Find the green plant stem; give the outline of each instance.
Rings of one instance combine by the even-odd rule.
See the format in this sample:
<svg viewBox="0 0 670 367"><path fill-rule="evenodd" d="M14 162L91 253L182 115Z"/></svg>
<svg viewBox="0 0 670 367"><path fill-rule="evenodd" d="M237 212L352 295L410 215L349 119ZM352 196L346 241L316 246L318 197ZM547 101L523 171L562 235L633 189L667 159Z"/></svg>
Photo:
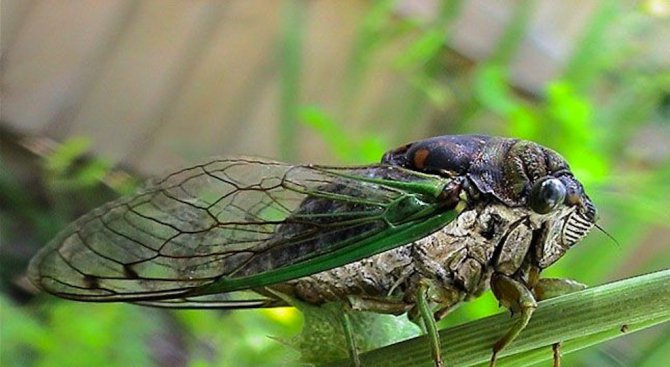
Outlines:
<svg viewBox="0 0 670 367"><path fill-rule="evenodd" d="M524 366L551 359L551 345L562 342L561 352L564 354L670 320L670 269L657 272L627 279L604 285L541 302L526 328L513 343L499 354L498 366ZM444 365L455 366L485 366L490 358L492 345L507 331L512 322L509 313L502 313L440 331ZM360 356L362 365L367 367L390 366L430 366L432 362L429 346L423 336L364 353ZM342 360L326 366L347 366L350 361Z"/></svg>

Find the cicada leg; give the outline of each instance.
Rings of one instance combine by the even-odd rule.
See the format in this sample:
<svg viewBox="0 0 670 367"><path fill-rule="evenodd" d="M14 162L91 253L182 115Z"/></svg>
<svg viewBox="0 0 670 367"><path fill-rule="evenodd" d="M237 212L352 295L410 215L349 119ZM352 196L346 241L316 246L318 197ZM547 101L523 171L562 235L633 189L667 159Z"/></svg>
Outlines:
<svg viewBox="0 0 670 367"><path fill-rule="evenodd" d="M568 279L546 278L538 279L533 288L534 297L539 301L548 299L586 289L586 285L573 280ZM560 342L556 342L552 347L553 359L553 367L560 367Z"/></svg>
<svg viewBox="0 0 670 367"><path fill-rule="evenodd" d="M537 300L543 300L565 294L585 289L587 285L574 281L570 280L546 278L533 280L534 285L532 291L524 284L504 275L496 273L491 277L491 288L501 304L511 310L513 314L520 313L520 317L515 322L509 331L499 340L495 344L493 348L493 353L490 364L491 367L495 366L497 355L500 351L512 342L527 325L534 311L537 307ZM556 367L560 366L560 343L557 343L552 346L553 354L553 366Z"/></svg>
<svg viewBox="0 0 670 367"><path fill-rule="evenodd" d="M348 305L351 310L362 311L369 311L377 313L393 315L401 315L409 310L409 306L403 302L395 302L382 299L377 299L368 297L352 296L347 297Z"/></svg>
<svg viewBox="0 0 670 367"><path fill-rule="evenodd" d="M436 367L443 367L444 365L442 361L439 336L435 319L427 299L428 285L423 283L417 288L416 306L425 327L427 335L429 339L431 350Z"/></svg>
<svg viewBox="0 0 670 367"><path fill-rule="evenodd" d="M557 342L552 345L553 362L553 366L551 367L560 367L560 342Z"/></svg>
<svg viewBox="0 0 670 367"><path fill-rule="evenodd" d="M510 310L514 314L520 313L520 317L516 320L506 334L493 345L493 352L490 363L490 367L495 366L496 359L499 352L512 342L527 325L533 313L537 306L537 303L531 291L522 283L502 274L494 273L491 279L491 288L494 294L501 304Z"/></svg>
<svg viewBox="0 0 670 367"><path fill-rule="evenodd" d="M569 279L547 278L541 278L533 287L533 292L537 301L548 299L567 294L583 290L587 288L585 284Z"/></svg>

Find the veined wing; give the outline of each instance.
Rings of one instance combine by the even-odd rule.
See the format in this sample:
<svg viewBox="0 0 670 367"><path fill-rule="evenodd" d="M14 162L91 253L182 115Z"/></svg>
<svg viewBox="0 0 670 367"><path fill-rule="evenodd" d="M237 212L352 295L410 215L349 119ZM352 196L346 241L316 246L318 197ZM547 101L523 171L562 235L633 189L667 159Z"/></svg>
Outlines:
<svg viewBox="0 0 670 367"><path fill-rule="evenodd" d="M442 227L453 218L453 182L448 179L385 165L350 168L294 165L252 158L234 158L217 160L179 171L130 197L117 200L96 209L75 221L35 256L29 267L30 278L39 287L58 296L85 301L161 302L270 285L337 267L418 239Z"/></svg>

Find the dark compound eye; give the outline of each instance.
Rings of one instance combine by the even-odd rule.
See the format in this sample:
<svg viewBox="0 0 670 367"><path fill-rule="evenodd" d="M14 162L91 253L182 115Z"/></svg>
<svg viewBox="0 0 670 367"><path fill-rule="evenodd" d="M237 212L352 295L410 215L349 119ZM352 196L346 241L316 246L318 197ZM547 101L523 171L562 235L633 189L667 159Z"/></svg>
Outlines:
<svg viewBox="0 0 670 367"><path fill-rule="evenodd" d="M554 210L563 203L566 195L566 188L560 180L552 177L544 177L537 181L533 186L530 193L529 204L532 210L540 214L545 214Z"/></svg>

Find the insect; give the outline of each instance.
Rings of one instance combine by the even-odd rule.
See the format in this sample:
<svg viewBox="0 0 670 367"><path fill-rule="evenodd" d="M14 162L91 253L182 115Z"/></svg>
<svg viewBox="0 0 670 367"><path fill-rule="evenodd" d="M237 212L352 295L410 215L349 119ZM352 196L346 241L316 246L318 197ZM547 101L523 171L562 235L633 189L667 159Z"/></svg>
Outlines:
<svg viewBox="0 0 670 367"><path fill-rule="evenodd" d="M512 342L527 324L540 297L582 287L574 282L539 278L540 274L587 234L597 220L595 207L561 155L535 143L517 139L477 135L439 136L411 143L385 153L380 164L350 168L287 164L258 158L224 158L180 170L130 196L106 204L76 220L35 256L29 267L29 278L41 289L67 299L96 302L128 302L161 307L198 308L252 308L284 305L278 292L316 305L336 300L353 309L393 314L416 313L426 325L436 366L443 365L434 323L453 307L491 288L501 304L519 316L509 331L493 346L492 366L499 351ZM358 363L353 346L353 364Z"/></svg>

